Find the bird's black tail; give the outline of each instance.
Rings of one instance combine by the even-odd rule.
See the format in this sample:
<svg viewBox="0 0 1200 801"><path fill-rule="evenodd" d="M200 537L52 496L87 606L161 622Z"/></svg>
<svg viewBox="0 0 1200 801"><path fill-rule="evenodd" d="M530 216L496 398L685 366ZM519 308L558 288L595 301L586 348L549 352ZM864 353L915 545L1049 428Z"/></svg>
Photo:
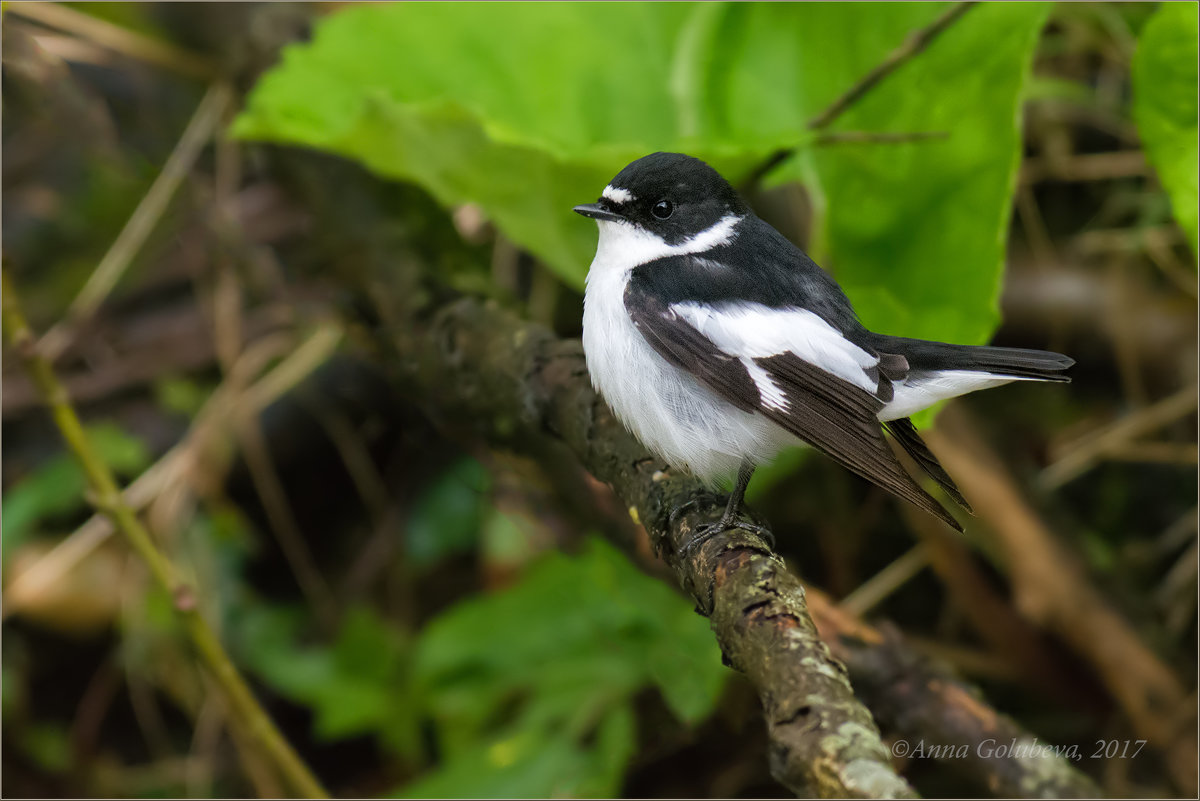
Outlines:
<svg viewBox="0 0 1200 801"><path fill-rule="evenodd" d="M1069 382L1071 378L1063 373L1075 363L1069 356L1049 351L987 346L968 346L889 336L880 338L878 348L881 352L901 354L905 357L912 371L927 372L950 370L983 371L999 376L1058 382Z"/></svg>

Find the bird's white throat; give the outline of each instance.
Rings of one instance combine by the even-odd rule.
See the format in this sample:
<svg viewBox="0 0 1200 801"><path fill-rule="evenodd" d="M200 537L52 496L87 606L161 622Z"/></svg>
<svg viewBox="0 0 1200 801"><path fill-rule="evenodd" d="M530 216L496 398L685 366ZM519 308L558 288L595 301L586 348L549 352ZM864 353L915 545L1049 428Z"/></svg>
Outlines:
<svg viewBox="0 0 1200 801"><path fill-rule="evenodd" d="M709 482L732 476L747 456L759 461L770 459L783 444L797 441L762 417L739 410L712 393L693 376L667 362L649 346L630 319L624 305L624 292L634 266L668 256L698 253L732 240L741 217L728 215L704 231L675 246L629 223L599 221L600 237L596 255L588 273L585 300L583 342L592 384L600 391L619 418L640 440L676 466L685 468Z"/></svg>
<svg viewBox="0 0 1200 801"><path fill-rule="evenodd" d="M737 235L737 227L744 217L728 214L708 228L677 244L671 244L659 236L632 223L606 220L598 220L599 236L596 255L589 271L589 282L594 272L616 270L622 272L630 270L636 266L666 257L704 252L712 248L732 241Z"/></svg>

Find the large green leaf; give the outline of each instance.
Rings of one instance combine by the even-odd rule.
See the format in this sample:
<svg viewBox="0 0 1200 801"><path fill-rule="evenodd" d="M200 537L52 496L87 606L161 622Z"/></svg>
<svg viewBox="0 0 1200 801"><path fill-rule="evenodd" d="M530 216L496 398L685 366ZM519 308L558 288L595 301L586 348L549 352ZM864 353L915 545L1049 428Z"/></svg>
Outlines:
<svg viewBox="0 0 1200 801"><path fill-rule="evenodd" d="M1194 256L1200 255L1198 244L1198 207L1200 203L1200 159L1197 140L1198 42L1197 2L1163 3L1142 30L1133 64L1133 111L1148 159L1154 166L1170 198L1174 216L1185 233Z"/></svg>
<svg viewBox="0 0 1200 801"><path fill-rule="evenodd" d="M233 129L238 136L310 145L358 159L380 174L419 182L446 204L477 203L517 242L536 253L579 286L595 244L595 227L570 212L574 205L594 198L619 166L649 151L677 143L679 110L667 87L678 29L691 10L684 4L460 4L414 3L351 8L326 18L318 27L312 44L287 48L282 65L262 78Z"/></svg>
<svg viewBox="0 0 1200 801"><path fill-rule="evenodd" d="M1011 195L1020 153L1020 97L1036 40L1049 9L1047 4L983 4L971 10L923 51L865 95L831 126L831 131L942 132L946 138L897 144L840 144L808 150L784 169L783 175L805 179L825 210L824 236L815 249L846 290L867 325L883 332L969 343L985 342L996 325ZM722 103L724 117L731 126L754 126L760 135L801 126L850 87L910 34L943 13L949 4L902 3L872 4L869 11L840 4L804 4L803 26L796 25L788 5L731 6L724 30L737 32L725 38L741 68L728 79Z"/></svg>
<svg viewBox="0 0 1200 801"><path fill-rule="evenodd" d="M262 78L233 130L244 137L312 145L360 160L382 174L419 182L446 203L480 203L513 240L535 252L578 286L594 248L595 227L568 210L578 200L591 198L626 161L656 149L681 149L705 157L735 179L773 146L810 141L804 124L921 27L943 12L947 4L733 4L593 4L447 5L421 3L350 8L321 22L312 43L287 49L282 65ZM1035 39L1048 11L1045 4L996 5L976 8L838 119L835 130L945 132L946 139L894 145L848 144L806 150L780 176L807 178L827 211L818 250L845 285L867 323L887 331L968 342L985 341L995 324L1009 202L1019 151L1019 98Z"/></svg>

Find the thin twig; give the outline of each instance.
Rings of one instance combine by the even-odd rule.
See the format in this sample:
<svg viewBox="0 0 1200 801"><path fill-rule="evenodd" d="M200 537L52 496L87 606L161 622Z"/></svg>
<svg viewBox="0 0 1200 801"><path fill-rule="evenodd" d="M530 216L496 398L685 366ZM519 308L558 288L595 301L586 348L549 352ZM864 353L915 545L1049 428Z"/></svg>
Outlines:
<svg viewBox="0 0 1200 801"><path fill-rule="evenodd" d="M14 2L6 4L5 10L40 24L74 34L115 52L190 76L211 79L216 73L216 65L208 59L170 43L151 38L61 4L40 2Z"/></svg>
<svg viewBox="0 0 1200 801"><path fill-rule="evenodd" d="M112 51L101 47L90 41L72 35L52 33L43 33L39 27L31 37L43 51L62 60L78 64L87 64L108 67L116 60Z"/></svg>
<svg viewBox="0 0 1200 801"><path fill-rule="evenodd" d="M976 4L975 2L961 2L950 8L930 25L917 31L866 75L807 124L809 130L818 130L829 125L879 83L906 62L925 50L937 37L952 25Z"/></svg>
<svg viewBox="0 0 1200 801"><path fill-rule="evenodd" d="M949 138L949 131L888 132L854 131L824 133L818 136L813 142L814 146L824 146L842 144L899 144L922 141L941 140Z"/></svg>
<svg viewBox="0 0 1200 801"><path fill-rule="evenodd" d="M166 209L171 199L211 137L231 96L231 89L226 83L213 84L200 103L159 175L139 204L118 236L69 307L62 320L51 328L38 343L39 352L52 364L71 343L81 326L98 308L128 268Z"/></svg>
<svg viewBox="0 0 1200 801"><path fill-rule="evenodd" d="M332 325L323 325L298 347L292 347L290 337L267 337L257 341L240 356L233 369L197 414L186 436L139 476L122 494L122 500L136 512L140 512L187 477L193 465L201 462L214 437L227 434L235 409L257 414L294 387L332 354L341 338L340 330ZM11 579L6 592L13 597L37 597L104 542L114 531L111 520L98 512L38 560ZM268 363L287 350L292 351L285 359L248 387L244 385ZM13 612L12 605L5 605L0 611L0 620Z"/></svg>
<svg viewBox="0 0 1200 801"><path fill-rule="evenodd" d="M253 485L266 513L269 524L295 577L302 592L313 609L318 620L324 626L331 626L336 622L337 606L334 596L317 565L305 540L296 515L288 499L286 489L272 458L258 416L237 411L234 425L239 445Z"/></svg>
<svg viewBox="0 0 1200 801"><path fill-rule="evenodd" d="M923 543L919 543L870 578L860 584L856 589L841 600L840 604L848 613L861 616L884 600L922 571L930 562Z"/></svg>
<svg viewBox="0 0 1200 801"><path fill-rule="evenodd" d="M1142 150L1130 150L1088 154L1076 154L1060 158L1030 158L1025 160L1021 167L1019 178L1020 184L1032 184L1047 180L1070 182L1082 182L1108 180L1145 175L1149 169Z"/></svg>
<svg viewBox="0 0 1200 801"><path fill-rule="evenodd" d="M1198 397L1197 388L1193 386L1183 389L1170 396L1125 416L1064 449L1050 465L1042 471L1037 482L1042 489L1049 490L1066 484L1084 473L1111 452L1125 446L1136 438L1151 432L1195 410Z"/></svg>
<svg viewBox="0 0 1200 801"><path fill-rule="evenodd" d="M1187 466L1196 465L1198 461L1197 443L1152 441L1154 442L1133 442L1114 447L1105 454L1108 460L1141 463L1149 463L1170 464Z"/></svg>
<svg viewBox="0 0 1200 801"><path fill-rule="evenodd" d="M63 386L57 378L49 361L36 350L34 336L28 325L6 267L2 273L3 330L5 338L26 367L42 395L65 442L86 476L92 503L108 516L148 567L154 579L174 600L174 607L202 661L220 688L231 711L243 721L252 739L264 751L295 792L304 797L327 797L327 792L270 719L229 657L210 625L200 612L195 590L180 579L178 570L159 549L137 515L123 500L119 486L109 467L93 448Z"/></svg>
<svg viewBox="0 0 1200 801"><path fill-rule="evenodd" d="M959 3L949 9L930 25L915 32L899 47L816 116L808 121L806 128L811 131L821 130L833 122L872 89L906 62L925 50L942 33L977 3L973 1ZM752 186L758 183L769 173L797 152L795 146L777 150L749 174L744 184Z"/></svg>
<svg viewBox="0 0 1200 801"><path fill-rule="evenodd" d="M1184 240L1180 230L1174 225L1151 226L1111 229L1094 229L1083 232L1071 238L1068 247L1082 256L1105 254L1114 251L1124 254L1133 253L1153 247L1170 248L1176 244L1182 244Z"/></svg>

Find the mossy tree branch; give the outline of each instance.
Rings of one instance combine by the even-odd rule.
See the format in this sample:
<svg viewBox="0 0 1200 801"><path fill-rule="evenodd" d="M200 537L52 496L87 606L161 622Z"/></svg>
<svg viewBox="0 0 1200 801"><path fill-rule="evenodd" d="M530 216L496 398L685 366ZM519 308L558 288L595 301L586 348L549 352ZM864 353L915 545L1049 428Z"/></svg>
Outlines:
<svg viewBox="0 0 1200 801"><path fill-rule="evenodd" d="M412 299L423 294L392 289L374 294L384 322L376 340L391 346L383 358L413 400L438 420L497 444L516 443L551 432L560 437L593 475L611 485L621 502L645 525L658 549L711 624L728 662L751 680L762 699L770 742L769 762L774 778L804 796L873 798L914 796L912 789L891 767L889 756L869 711L855 698L844 669L821 640L808 613L803 587L760 537L740 528L717 535L683 558L681 548L699 524L719 516L724 504L690 477L674 473L627 432L590 386L579 341L559 339L542 327L522 321L493 304L463 298L430 310L413 309Z"/></svg>

